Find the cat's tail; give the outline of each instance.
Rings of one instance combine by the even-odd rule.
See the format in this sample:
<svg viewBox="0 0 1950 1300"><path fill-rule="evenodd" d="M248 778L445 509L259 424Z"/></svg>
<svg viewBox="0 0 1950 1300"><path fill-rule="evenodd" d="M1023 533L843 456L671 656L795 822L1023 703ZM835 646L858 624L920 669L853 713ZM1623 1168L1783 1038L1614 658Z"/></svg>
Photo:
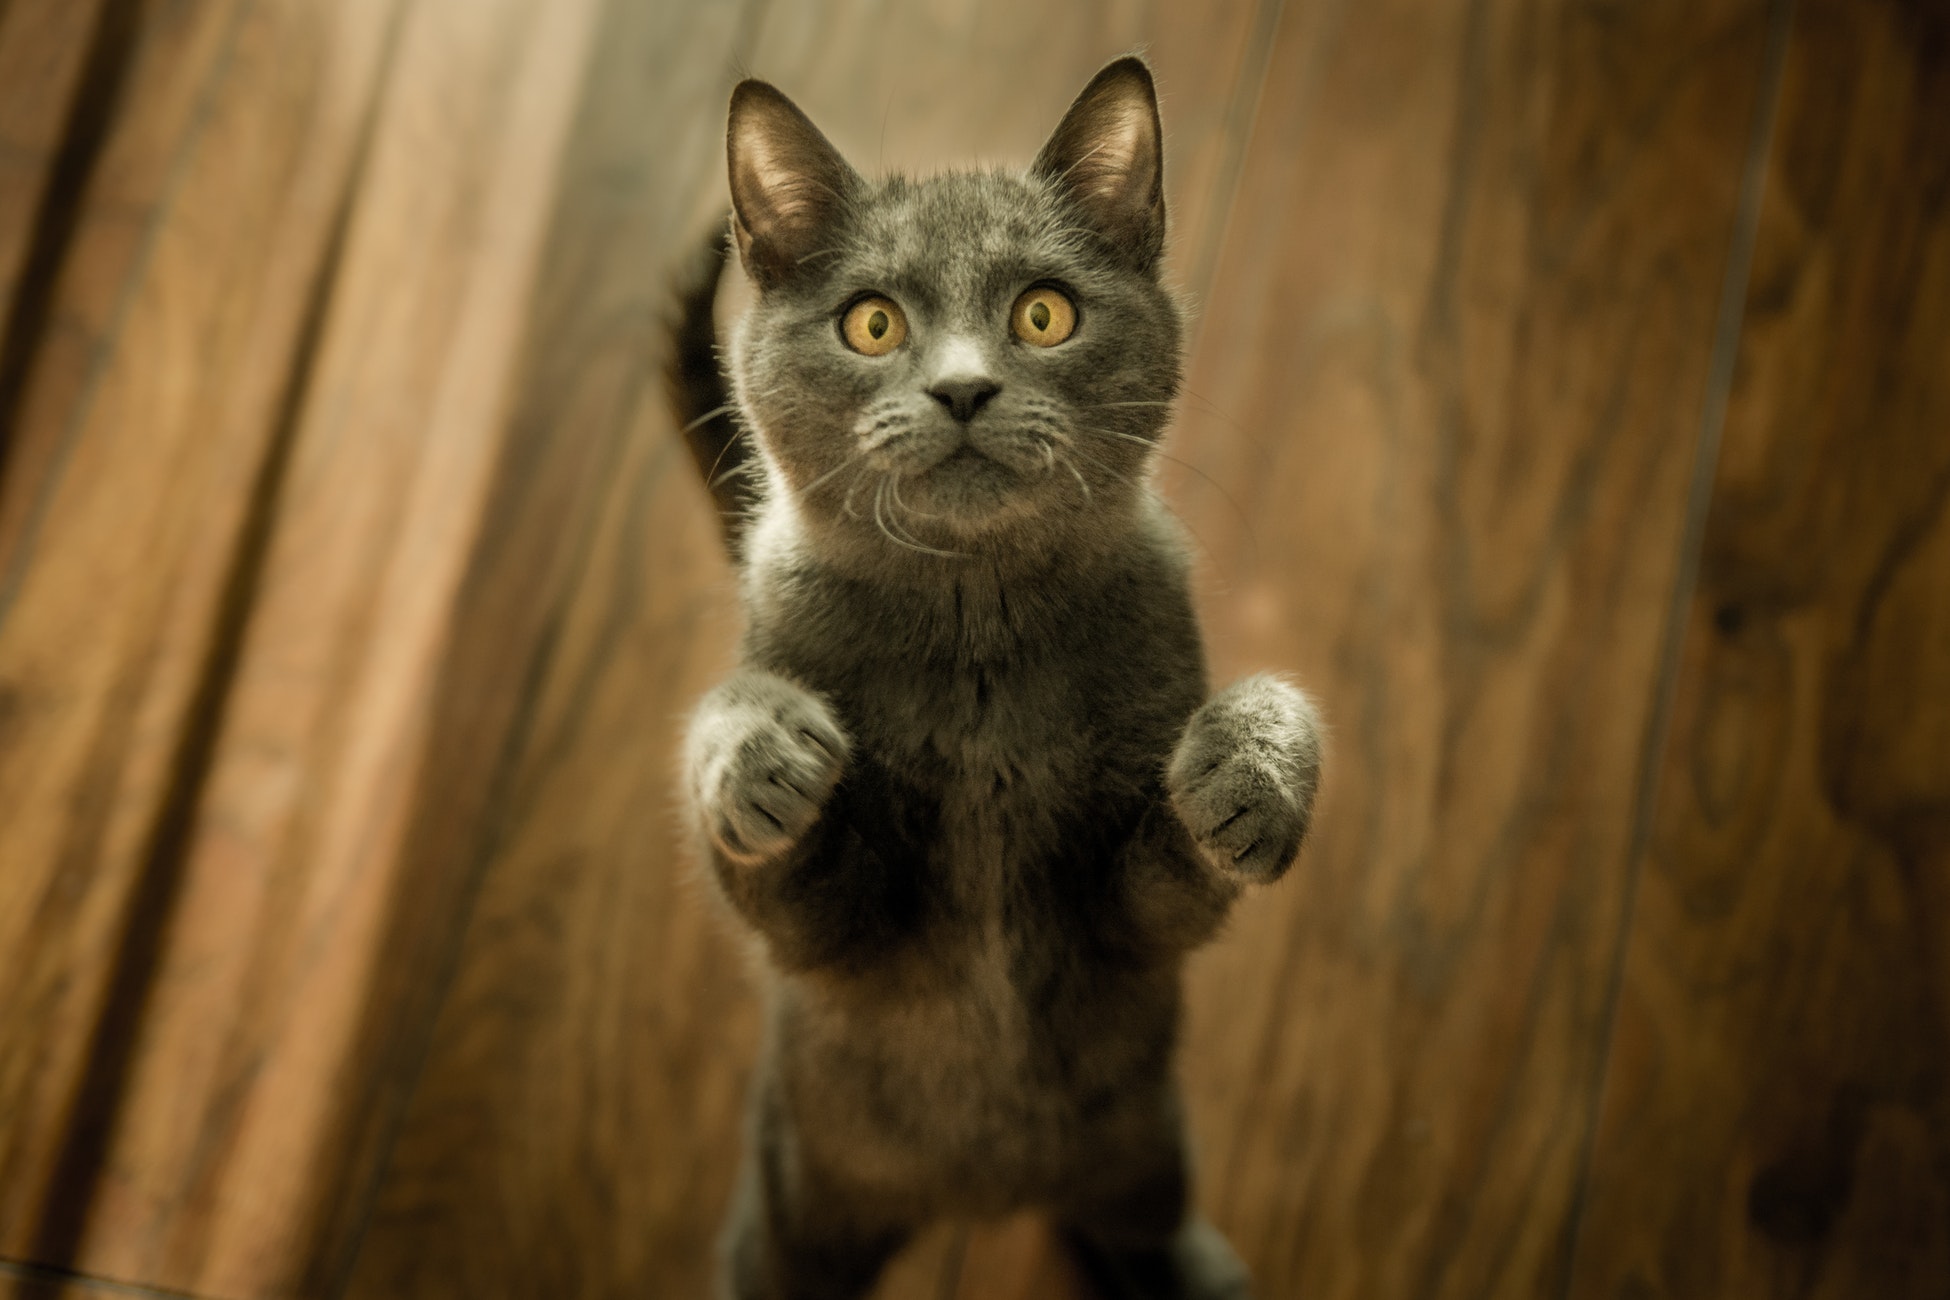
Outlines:
<svg viewBox="0 0 1950 1300"><path fill-rule="evenodd" d="M719 281L729 250L729 224L727 220L681 265L676 278L675 310L668 323L672 343L665 372L667 392L683 436L716 505L727 547L736 555L757 495L756 463L740 426L718 355L713 309Z"/></svg>

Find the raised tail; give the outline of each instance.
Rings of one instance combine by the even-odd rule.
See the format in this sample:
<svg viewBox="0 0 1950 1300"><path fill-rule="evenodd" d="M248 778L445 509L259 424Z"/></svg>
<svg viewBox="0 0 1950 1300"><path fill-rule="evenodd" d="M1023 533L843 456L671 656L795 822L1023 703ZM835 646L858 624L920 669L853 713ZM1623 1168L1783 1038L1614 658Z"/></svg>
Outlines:
<svg viewBox="0 0 1950 1300"><path fill-rule="evenodd" d="M719 360L713 310L718 284L729 249L729 222L721 224L678 271L674 314L669 322L671 347L665 373L668 396L686 443L714 500L728 549L736 556L758 493L755 460L743 435Z"/></svg>

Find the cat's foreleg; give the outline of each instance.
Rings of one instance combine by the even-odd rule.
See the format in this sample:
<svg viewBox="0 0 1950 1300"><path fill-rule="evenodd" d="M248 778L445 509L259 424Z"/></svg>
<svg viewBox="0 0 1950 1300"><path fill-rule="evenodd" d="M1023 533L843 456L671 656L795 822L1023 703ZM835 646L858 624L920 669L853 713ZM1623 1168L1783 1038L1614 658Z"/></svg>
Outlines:
<svg viewBox="0 0 1950 1300"><path fill-rule="evenodd" d="M1258 675L1239 681L1207 702L1190 719L1169 764L1166 785L1172 807L1206 864L1226 878L1252 882L1272 881L1282 875L1296 858L1310 826L1322 755L1321 723L1315 706L1301 690L1274 676Z"/></svg>
<svg viewBox="0 0 1950 1300"><path fill-rule="evenodd" d="M844 770L850 743L827 704L816 695L775 674L749 669L737 672L706 695L693 716L685 751L688 790L699 827L716 851L739 866L757 866L786 856L813 824Z"/></svg>

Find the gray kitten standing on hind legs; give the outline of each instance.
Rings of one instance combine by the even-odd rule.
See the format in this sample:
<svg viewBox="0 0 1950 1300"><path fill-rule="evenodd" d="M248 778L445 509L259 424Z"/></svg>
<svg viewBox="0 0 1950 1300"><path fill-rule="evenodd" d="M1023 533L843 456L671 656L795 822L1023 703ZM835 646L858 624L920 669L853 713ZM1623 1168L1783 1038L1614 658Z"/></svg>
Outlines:
<svg viewBox="0 0 1950 1300"><path fill-rule="evenodd" d="M685 753L692 815L721 894L763 941L769 975L766 1051L754 1083L747 1157L724 1240L724 1288L737 1300L862 1296L907 1236L931 1218L1046 1210L1110 1296L1245 1297L1246 1273L1221 1236L1191 1213L1183 1118L1171 1071L1184 954L1210 937L1243 887L1279 877L1301 848L1319 775L1320 729L1307 697L1274 677L1250 677L1210 698L1180 532L1147 480L1180 378L1181 314L1157 276L1164 234L1161 135L1150 72L1132 57L1109 64L1081 93L1029 171L864 180L777 89L747 80L732 95L728 136L734 243L758 294L731 345L735 426L711 348L712 262L687 295L672 378L699 463L730 472L714 481L740 565L746 626L737 670L697 707Z"/></svg>

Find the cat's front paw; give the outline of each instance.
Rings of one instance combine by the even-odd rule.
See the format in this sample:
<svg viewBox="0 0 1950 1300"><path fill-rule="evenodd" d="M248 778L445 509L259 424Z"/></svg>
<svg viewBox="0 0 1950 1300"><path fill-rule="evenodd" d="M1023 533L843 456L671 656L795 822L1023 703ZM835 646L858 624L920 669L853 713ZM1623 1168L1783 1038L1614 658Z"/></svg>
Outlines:
<svg viewBox="0 0 1950 1300"><path fill-rule="evenodd" d="M1208 862L1219 870L1261 881L1276 879L1293 863L1309 828L1321 761L1321 723L1312 702L1298 689L1272 676L1256 676L1234 684L1199 709L1188 723L1167 772L1167 787L1177 815Z"/></svg>
<svg viewBox="0 0 1950 1300"><path fill-rule="evenodd" d="M705 832L724 856L741 863L769 862L790 850L813 825L842 774L850 744L827 703L801 687L768 673L744 672L712 691L695 715L687 748L691 790Z"/></svg>

